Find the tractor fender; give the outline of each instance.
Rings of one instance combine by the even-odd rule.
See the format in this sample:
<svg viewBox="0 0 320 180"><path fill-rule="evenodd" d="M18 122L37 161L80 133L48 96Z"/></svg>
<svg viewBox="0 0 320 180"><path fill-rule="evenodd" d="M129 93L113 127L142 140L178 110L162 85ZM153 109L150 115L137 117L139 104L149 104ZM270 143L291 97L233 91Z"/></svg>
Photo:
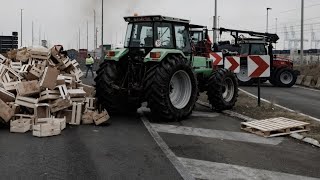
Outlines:
<svg viewBox="0 0 320 180"><path fill-rule="evenodd" d="M186 57L182 51L181 50L173 49L154 49L148 53L144 60L144 62L161 62L167 55L172 54L176 54L180 55L185 58L186 58ZM152 53L156 53L157 55L161 55L156 57L151 57L151 55Z"/></svg>
<svg viewBox="0 0 320 180"><path fill-rule="evenodd" d="M105 60L109 60L118 61L129 52L129 49L128 48L125 48L121 49L116 49L107 51L106 57ZM112 54L108 52L112 52L113 54L111 57L110 54Z"/></svg>

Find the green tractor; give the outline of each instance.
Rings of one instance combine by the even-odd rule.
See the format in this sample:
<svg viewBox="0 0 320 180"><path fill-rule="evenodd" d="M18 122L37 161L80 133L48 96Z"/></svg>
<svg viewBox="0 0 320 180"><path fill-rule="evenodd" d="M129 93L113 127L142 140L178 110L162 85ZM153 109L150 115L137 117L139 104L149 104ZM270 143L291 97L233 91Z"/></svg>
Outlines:
<svg viewBox="0 0 320 180"><path fill-rule="evenodd" d="M233 107L237 96L237 84L234 75L229 71L222 69L213 70L212 59L201 56L194 56L193 45L190 38L190 25L188 20L161 16L135 16L124 18L128 25L124 45L124 49L118 49L107 51L106 59L100 66L95 79L96 85L96 96L100 105L112 114L119 113L135 112L140 107L142 102L147 102L152 114L160 120L180 120L186 118L191 114L197 100L200 91L208 91L208 98L213 107L219 110L229 109ZM225 78L230 76L233 75L232 79L232 83L225 83Z"/></svg>

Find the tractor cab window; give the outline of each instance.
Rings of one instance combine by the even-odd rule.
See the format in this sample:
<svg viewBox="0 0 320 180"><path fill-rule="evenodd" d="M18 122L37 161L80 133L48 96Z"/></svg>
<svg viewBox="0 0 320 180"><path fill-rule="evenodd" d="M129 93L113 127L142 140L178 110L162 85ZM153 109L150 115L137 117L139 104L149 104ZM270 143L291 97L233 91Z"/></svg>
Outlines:
<svg viewBox="0 0 320 180"><path fill-rule="evenodd" d="M192 35L192 40L194 44L195 42L195 44L203 40L203 36L202 38L203 32L193 32Z"/></svg>
<svg viewBox="0 0 320 180"><path fill-rule="evenodd" d="M241 50L240 55L244 56L248 56L250 51L250 44L241 44Z"/></svg>
<svg viewBox="0 0 320 180"><path fill-rule="evenodd" d="M186 26L180 25L176 25L175 27L175 31L176 45L177 49L182 50L184 52L189 52L191 51L190 40L188 29L187 30Z"/></svg>
<svg viewBox="0 0 320 180"><path fill-rule="evenodd" d="M172 25L169 23L162 23L158 22L156 23L155 24L155 33L154 31L155 38L154 47L161 48L174 48L173 40L173 36Z"/></svg>
<svg viewBox="0 0 320 180"><path fill-rule="evenodd" d="M267 55L266 49L264 45L265 44L251 44L251 53L249 54L254 55Z"/></svg>
<svg viewBox="0 0 320 180"><path fill-rule="evenodd" d="M150 21L150 23L141 23L129 24L128 26L126 38L125 47L142 47L140 48L149 47L153 47L153 25Z"/></svg>

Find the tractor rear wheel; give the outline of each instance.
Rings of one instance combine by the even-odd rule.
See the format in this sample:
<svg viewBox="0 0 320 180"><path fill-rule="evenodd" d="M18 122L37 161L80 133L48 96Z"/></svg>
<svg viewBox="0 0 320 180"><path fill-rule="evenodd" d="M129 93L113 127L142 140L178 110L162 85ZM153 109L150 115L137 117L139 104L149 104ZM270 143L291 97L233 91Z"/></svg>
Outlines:
<svg viewBox="0 0 320 180"><path fill-rule="evenodd" d="M135 113L140 104L139 102L131 103L128 102L128 96L120 92L120 82L125 74L121 73L119 67L117 66L117 62L113 61L105 61L100 67L98 71L97 77L95 78L96 88L96 97L98 101L98 104L102 106L102 108L106 109L110 114L127 113Z"/></svg>
<svg viewBox="0 0 320 180"><path fill-rule="evenodd" d="M145 84L145 98L147 101L152 113L157 120L164 120L175 121L180 120L187 117L191 114L197 99L197 81L194 73L189 61L185 58L180 55L168 55L159 65L153 68L147 72Z"/></svg>
<svg viewBox="0 0 320 180"><path fill-rule="evenodd" d="M230 71L225 69L220 69L216 71L215 70L212 76L210 78L208 84L208 89L207 93L209 102L216 111L221 111L231 109L234 107L237 100L238 94L238 86L237 79L234 74Z"/></svg>
<svg viewBox="0 0 320 180"><path fill-rule="evenodd" d="M282 87L292 87L295 83L297 79L297 76L295 75L293 70L288 68L283 68L285 69L282 69L277 72L275 81L277 86Z"/></svg>

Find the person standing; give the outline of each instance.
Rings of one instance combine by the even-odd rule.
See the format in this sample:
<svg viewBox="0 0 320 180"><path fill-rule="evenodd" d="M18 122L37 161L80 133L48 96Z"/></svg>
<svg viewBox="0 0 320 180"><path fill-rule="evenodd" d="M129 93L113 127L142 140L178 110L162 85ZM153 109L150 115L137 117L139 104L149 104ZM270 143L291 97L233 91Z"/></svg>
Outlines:
<svg viewBox="0 0 320 180"><path fill-rule="evenodd" d="M86 59L86 67L87 69L85 78L87 78L88 72L90 69L92 73L92 77L94 77L93 68L94 63L94 59L92 58L90 54L89 53Z"/></svg>

